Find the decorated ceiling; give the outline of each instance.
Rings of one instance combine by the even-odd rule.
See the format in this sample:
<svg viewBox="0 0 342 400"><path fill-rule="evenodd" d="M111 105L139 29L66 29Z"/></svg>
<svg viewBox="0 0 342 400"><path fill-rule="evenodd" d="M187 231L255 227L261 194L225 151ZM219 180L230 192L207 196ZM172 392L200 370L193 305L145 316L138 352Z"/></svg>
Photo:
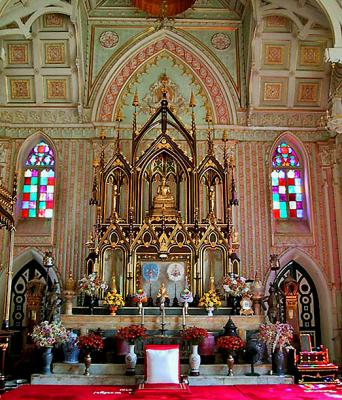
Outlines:
<svg viewBox="0 0 342 400"><path fill-rule="evenodd" d="M181 111L185 125L190 123L188 102L192 91L196 99L196 121L203 126L206 113L210 110L217 125L253 125L253 115L264 110L313 110L319 114L328 108L330 65L323 60L325 50L334 46L337 36L331 19L327 18L320 0L296 0L285 2L277 0L202 0L183 2L169 0L169 2L136 0L87 0L75 2L52 0L43 5L41 1L0 1L0 84L0 106L25 107L35 106L46 107L73 108L79 122L114 123L118 111L123 115L122 125L128 127L131 122L133 95L137 93L139 100L138 123L142 123L155 109L159 100L161 86L166 85L173 108Z"/></svg>

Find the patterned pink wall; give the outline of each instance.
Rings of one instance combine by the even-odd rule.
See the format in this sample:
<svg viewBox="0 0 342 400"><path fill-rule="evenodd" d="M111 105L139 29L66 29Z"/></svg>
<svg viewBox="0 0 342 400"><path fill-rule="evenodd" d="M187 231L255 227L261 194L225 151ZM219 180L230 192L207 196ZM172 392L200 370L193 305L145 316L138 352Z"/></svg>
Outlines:
<svg viewBox="0 0 342 400"><path fill-rule="evenodd" d="M53 239L53 246L56 258L56 265L63 279L72 271L75 277L79 277L84 270L84 261L86 253L86 243L93 218L94 210L89 208L88 203L91 194L93 146L88 140L56 140L55 143L58 150L56 212ZM264 277L267 271L270 252L281 254L290 247L285 243L272 247L272 231L270 205L268 152L272 142L241 142L237 144L236 153L237 177L237 187L240 204L238 208L238 229L240 236L240 252L243 274L249 278L254 278L256 271L260 277ZM313 259L322 269L327 278L334 278L337 287L340 281L335 218L334 197L331 184L332 180L330 168L322 168L320 160L320 150L317 144L309 142L305 145L310 156L309 159L311 198L312 207L310 217L312 221L313 231L312 239L304 241L302 237L295 238L299 248ZM9 151L11 161L6 168L6 179L13 175L17 151L22 141L11 141ZM42 252L51 246L43 246L40 239L32 234L31 239L32 246ZM0 230L0 237L2 245L1 257L2 263L6 263L6 238L2 240L5 233ZM22 253L30 245L21 243L15 247L15 255ZM205 144L199 146L199 154L204 154ZM325 181L328 187L325 192ZM329 216L329 227L326 221Z"/></svg>

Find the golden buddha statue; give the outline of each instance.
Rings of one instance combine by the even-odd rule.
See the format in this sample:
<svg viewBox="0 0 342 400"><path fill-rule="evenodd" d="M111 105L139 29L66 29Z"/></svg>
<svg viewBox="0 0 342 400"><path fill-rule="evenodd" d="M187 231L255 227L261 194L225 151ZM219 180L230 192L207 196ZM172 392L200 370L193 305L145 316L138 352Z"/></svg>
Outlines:
<svg viewBox="0 0 342 400"><path fill-rule="evenodd" d="M157 297L156 302L157 306L164 304L167 306L169 306L170 301L168 293L164 282L162 282L157 294Z"/></svg>
<svg viewBox="0 0 342 400"><path fill-rule="evenodd" d="M157 193L153 199L153 207L152 216L155 217L159 216L172 217L177 215L177 211L175 205L175 201L174 197L171 193L170 188L166 181L166 177L162 177L162 183L158 186Z"/></svg>

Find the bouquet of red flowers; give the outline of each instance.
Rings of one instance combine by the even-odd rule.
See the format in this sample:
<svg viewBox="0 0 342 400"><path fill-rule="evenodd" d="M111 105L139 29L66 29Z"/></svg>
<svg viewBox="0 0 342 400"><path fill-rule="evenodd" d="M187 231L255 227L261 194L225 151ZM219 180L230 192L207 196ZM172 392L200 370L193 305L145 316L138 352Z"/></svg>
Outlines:
<svg viewBox="0 0 342 400"><path fill-rule="evenodd" d="M205 329L193 326L185 329L181 332L181 337L182 335L183 340L190 342L193 345L197 345L201 343L207 336L208 338L208 331Z"/></svg>
<svg viewBox="0 0 342 400"><path fill-rule="evenodd" d="M220 337L219 337L216 343L216 347L229 351L233 351L242 349L245 347L245 343L240 337L236 336L222 336Z"/></svg>
<svg viewBox="0 0 342 400"><path fill-rule="evenodd" d="M104 346L104 342L102 338L100 336L93 333L93 334L84 335L79 337L78 342L78 347L88 353L92 351L100 351L102 350Z"/></svg>
<svg viewBox="0 0 342 400"><path fill-rule="evenodd" d="M142 327L139 325L129 325L131 326L120 328L119 328L116 334L116 338L117 336L118 338L129 342L129 344L133 344L138 340L143 339L146 335L146 328Z"/></svg>

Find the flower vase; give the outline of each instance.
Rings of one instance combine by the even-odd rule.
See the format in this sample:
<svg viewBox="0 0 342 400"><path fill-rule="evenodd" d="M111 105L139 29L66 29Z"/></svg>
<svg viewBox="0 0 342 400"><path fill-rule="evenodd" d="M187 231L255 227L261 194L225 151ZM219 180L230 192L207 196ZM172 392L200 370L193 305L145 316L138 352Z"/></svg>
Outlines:
<svg viewBox="0 0 342 400"><path fill-rule="evenodd" d="M94 308L96 305L96 300L97 302L96 296L92 295L91 295L89 299L89 303L88 312L89 315L94 315Z"/></svg>
<svg viewBox="0 0 342 400"><path fill-rule="evenodd" d="M277 375L281 376L285 375L285 355L283 351L278 348L276 348L274 352L272 354L272 369L274 374Z"/></svg>
<svg viewBox="0 0 342 400"><path fill-rule="evenodd" d="M214 308L213 307L209 307L208 309L207 307L208 317L212 317L213 315Z"/></svg>
<svg viewBox="0 0 342 400"><path fill-rule="evenodd" d="M51 366L53 357L52 350L52 346L47 346L49 347L44 347L44 350L42 354L42 359L43 363L42 368L43 375L44 373L46 375L51 374Z"/></svg>
<svg viewBox="0 0 342 400"><path fill-rule="evenodd" d="M62 347L64 355L64 363L71 364L79 363L78 362L78 358L80 351L80 350L76 343L78 338L77 334L73 332L71 332L69 336L69 340L62 345Z"/></svg>
<svg viewBox="0 0 342 400"><path fill-rule="evenodd" d="M110 315L113 316L117 315L116 314L116 312L118 308L116 306L110 305L112 306L109 306Z"/></svg>
<svg viewBox="0 0 342 400"><path fill-rule="evenodd" d="M231 300L232 311L232 315L238 315L239 313L240 298L240 296L233 296Z"/></svg>
<svg viewBox="0 0 342 400"><path fill-rule="evenodd" d="M126 371L126 375L135 375L135 369L137 361L137 356L134 351L135 345L136 344L129 344L129 351L126 355L125 357Z"/></svg>
<svg viewBox="0 0 342 400"><path fill-rule="evenodd" d="M190 371L190 375L193 376L199 376L200 374L199 369L201 361L201 358L199 354L198 353L198 345L192 345L192 351L189 357Z"/></svg>
<svg viewBox="0 0 342 400"><path fill-rule="evenodd" d="M228 376L232 376L235 374L233 374L234 358L232 354L230 353L229 352L227 359L228 375Z"/></svg>
<svg viewBox="0 0 342 400"><path fill-rule="evenodd" d="M84 358L85 370L83 375L88 376L90 375L89 368L90 370L91 362L91 357L89 352L86 353Z"/></svg>

